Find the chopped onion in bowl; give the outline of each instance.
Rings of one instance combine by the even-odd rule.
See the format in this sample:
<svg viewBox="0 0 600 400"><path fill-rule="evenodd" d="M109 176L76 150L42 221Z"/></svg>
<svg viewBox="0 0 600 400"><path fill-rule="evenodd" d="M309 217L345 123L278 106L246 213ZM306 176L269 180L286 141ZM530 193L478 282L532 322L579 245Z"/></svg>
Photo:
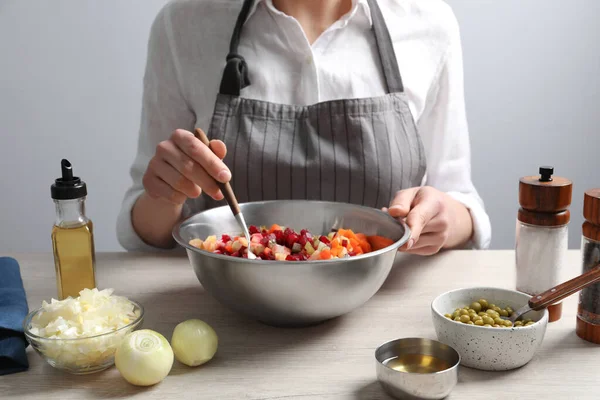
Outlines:
<svg viewBox="0 0 600 400"><path fill-rule="evenodd" d="M49 302L43 301L41 309L34 314L26 328L26 333L34 348L44 356L49 363L57 367L70 370L91 369L104 364L108 366L112 365L116 348L120 343L125 335L133 330L139 324L142 311L140 306L125 297L114 295L112 289L99 290L95 288L82 290L77 298L70 297L60 301L53 299ZM133 324L134 320L139 323Z"/></svg>

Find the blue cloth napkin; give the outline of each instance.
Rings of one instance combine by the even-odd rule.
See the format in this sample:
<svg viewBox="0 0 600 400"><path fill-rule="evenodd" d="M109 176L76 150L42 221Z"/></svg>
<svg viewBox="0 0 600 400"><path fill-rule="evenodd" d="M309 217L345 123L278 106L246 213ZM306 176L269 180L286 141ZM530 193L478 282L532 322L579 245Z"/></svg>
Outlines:
<svg viewBox="0 0 600 400"><path fill-rule="evenodd" d="M28 343L25 338L23 331L22 323L28 312L28 306L18 263L15 259L8 257L0 257L0 375L5 375L24 371L29 368L26 350Z"/></svg>

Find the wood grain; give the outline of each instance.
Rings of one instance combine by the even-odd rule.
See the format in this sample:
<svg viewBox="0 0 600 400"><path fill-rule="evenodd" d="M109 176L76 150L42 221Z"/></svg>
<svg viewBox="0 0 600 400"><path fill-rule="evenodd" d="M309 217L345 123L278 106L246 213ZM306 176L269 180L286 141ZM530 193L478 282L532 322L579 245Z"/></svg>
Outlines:
<svg viewBox="0 0 600 400"><path fill-rule="evenodd" d="M170 375L161 383L151 388L136 388L126 383L115 368L90 376L73 376L53 369L28 347L30 371L0 377L0 398L21 400L38 399L51 400L132 398L137 399L296 400L389 400L376 382L374 351L379 344L398 337L415 337L436 338L431 321L430 303L440 293L461 287L492 285L511 289L515 286L514 251L452 251L428 258L399 255L396 265L380 291L364 306L345 316L318 326L304 329L280 329L268 327L234 314L217 303L200 286L185 256L120 253L99 253L96 258L99 287L114 287L116 292L140 301L146 309L144 327L156 330L169 339L176 324L188 318L200 318L213 325L221 341L215 359L200 368L188 368L176 361ZM575 333L577 302L576 295L564 300L564 317L549 326L541 348L532 361L519 370L495 373L460 368L458 385L448 399L579 399L596 399L600 390L600 347L579 338ZM29 304L32 309L56 294L52 254L8 254L19 261ZM562 279L567 280L580 274L580 251L569 251Z"/></svg>
<svg viewBox="0 0 600 400"><path fill-rule="evenodd" d="M237 199L229 182L225 183L220 182L215 179L215 182L223 194L224 197L230 207L232 211L234 216L240 213L240 208ZM209 140L205 133L200 129L195 129L195 136L205 145L212 151Z"/></svg>

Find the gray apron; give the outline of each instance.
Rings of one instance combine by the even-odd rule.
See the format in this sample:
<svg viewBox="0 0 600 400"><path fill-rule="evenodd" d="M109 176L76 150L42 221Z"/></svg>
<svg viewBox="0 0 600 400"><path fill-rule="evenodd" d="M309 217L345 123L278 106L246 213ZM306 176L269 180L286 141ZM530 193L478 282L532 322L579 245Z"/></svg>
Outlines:
<svg viewBox="0 0 600 400"><path fill-rule="evenodd" d="M254 0L245 0L231 39L230 48L208 134L209 139L221 139L227 145L227 154L224 161L232 172L232 185L239 202L284 199L301 199L346 202L379 208L388 206L398 190L421 185L426 167L423 145L408 105L392 42L381 12L375 0L369 0L375 38L388 93L379 97L328 101L306 106L279 104L240 97L240 90L249 85L246 61L237 51L241 30ZM202 194L200 198L188 200L188 212L193 213L224 204Z"/></svg>

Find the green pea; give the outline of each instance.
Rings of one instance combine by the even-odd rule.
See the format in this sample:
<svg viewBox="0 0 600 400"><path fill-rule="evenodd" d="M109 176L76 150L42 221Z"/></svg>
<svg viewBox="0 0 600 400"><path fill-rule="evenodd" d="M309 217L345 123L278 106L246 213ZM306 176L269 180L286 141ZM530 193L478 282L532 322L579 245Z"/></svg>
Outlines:
<svg viewBox="0 0 600 400"><path fill-rule="evenodd" d="M502 309L501 311L500 309L500 315L504 317L508 317L509 315L508 311L506 309Z"/></svg>
<svg viewBox="0 0 600 400"><path fill-rule="evenodd" d="M484 323L482 319L480 319L475 321L474 320L474 325L480 326L484 326Z"/></svg>
<svg viewBox="0 0 600 400"><path fill-rule="evenodd" d="M490 304L488 305L488 309L492 309L493 310L496 306L496 305L492 303L493 304Z"/></svg>
<svg viewBox="0 0 600 400"><path fill-rule="evenodd" d="M504 325L504 320L498 317L496 317L495 319L494 317L494 322L499 325Z"/></svg>
<svg viewBox="0 0 600 400"><path fill-rule="evenodd" d="M487 316L487 313L483 311L481 311L477 313L479 314L477 315L482 316Z"/></svg>
<svg viewBox="0 0 600 400"><path fill-rule="evenodd" d="M470 321L470 317L467 315L461 315L460 317L460 321L464 323L466 323Z"/></svg>
<svg viewBox="0 0 600 400"><path fill-rule="evenodd" d="M486 316L482 318L485 325L486 324L492 325L494 324L494 320L491 318Z"/></svg>
<svg viewBox="0 0 600 400"><path fill-rule="evenodd" d="M480 320L483 321L483 318L481 316L477 315L476 315L472 317L471 318L472 321L476 321Z"/></svg>
<svg viewBox="0 0 600 400"><path fill-rule="evenodd" d="M459 318L458 316L454 318L454 321L460 322L460 316Z"/></svg>
<svg viewBox="0 0 600 400"><path fill-rule="evenodd" d="M514 326L513 325L511 321L509 320L505 320L504 322L505 326L510 327Z"/></svg>
<svg viewBox="0 0 600 400"><path fill-rule="evenodd" d="M508 306L505 308L509 315L510 315L515 311L509 306Z"/></svg>
<svg viewBox="0 0 600 400"><path fill-rule="evenodd" d="M494 324L493 327L498 328L501 326L497 324Z"/></svg>
<svg viewBox="0 0 600 400"><path fill-rule="evenodd" d="M469 313L468 310L464 309L462 309L461 311L460 309L460 313L461 317L463 315L467 315L468 317Z"/></svg>
<svg viewBox="0 0 600 400"><path fill-rule="evenodd" d="M529 326L534 324L536 322L530 321L528 322L523 326Z"/></svg>
<svg viewBox="0 0 600 400"><path fill-rule="evenodd" d="M484 327L492 327L492 325L490 324L484 324Z"/></svg>
<svg viewBox="0 0 600 400"><path fill-rule="evenodd" d="M468 310L470 314L472 313L476 313L477 311L471 308L468 309Z"/></svg>
<svg viewBox="0 0 600 400"><path fill-rule="evenodd" d="M444 316L449 319L452 319L453 318L451 314L445 314Z"/></svg>
<svg viewBox="0 0 600 400"><path fill-rule="evenodd" d="M475 302L471 303L471 308L477 312L480 312L482 309L482 305L478 302Z"/></svg>
<svg viewBox="0 0 600 400"><path fill-rule="evenodd" d="M474 325L474 323L475 322L469 321L465 323L469 325Z"/></svg>
<svg viewBox="0 0 600 400"><path fill-rule="evenodd" d="M490 317L495 318L500 316L500 314L494 310L490 309L488 309L487 312Z"/></svg>
<svg viewBox="0 0 600 400"><path fill-rule="evenodd" d="M521 321L516 321L514 324L515 327L523 326L523 322Z"/></svg>
<svg viewBox="0 0 600 400"><path fill-rule="evenodd" d="M482 307L484 309L488 308L488 301L484 299L479 299L478 302Z"/></svg>

